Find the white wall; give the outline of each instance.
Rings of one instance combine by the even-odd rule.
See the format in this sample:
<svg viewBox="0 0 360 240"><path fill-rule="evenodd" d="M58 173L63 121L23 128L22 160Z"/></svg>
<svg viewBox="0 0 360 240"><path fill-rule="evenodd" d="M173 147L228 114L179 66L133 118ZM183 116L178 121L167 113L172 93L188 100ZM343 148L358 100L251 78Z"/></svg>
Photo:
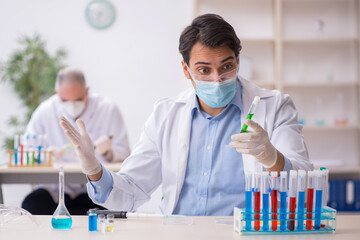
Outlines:
<svg viewBox="0 0 360 240"><path fill-rule="evenodd" d="M153 104L156 100L164 97L173 96L190 85L183 75L180 62L182 58L178 52L178 40L181 32L192 20L192 0L178 0L174 1L160 0L109 0L115 5L117 14L115 23L109 28L105 30L97 30L92 28L87 24L84 12L89 0L0 0L0 61L7 60L9 56L18 46L16 41L21 34L30 34L39 33L47 43L47 49L53 54L58 47L63 47L69 52L65 64L83 69L92 91L108 96L117 103L124 117L127 127L131 146L136 143L144 123L151 112ZM0 83L0 134L7 131L5 123L9 116L17 113L22 114L21 104L16 95L8 84ZM2 152L0 163L7 156Z"/></svg>

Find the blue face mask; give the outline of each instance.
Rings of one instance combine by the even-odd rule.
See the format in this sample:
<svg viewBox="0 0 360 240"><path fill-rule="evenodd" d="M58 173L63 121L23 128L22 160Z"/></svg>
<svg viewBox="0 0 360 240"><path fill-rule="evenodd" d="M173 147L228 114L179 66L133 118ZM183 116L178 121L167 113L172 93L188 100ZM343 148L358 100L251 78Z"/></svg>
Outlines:
<svg viewBox="0 0 360 240"><path fill-rule="evenodd" d="M236 75L234 78L230 79L220 82L215 82L199 81L195 79L194 80L196 84L196 93L198 96L204 103L213 108L221 108L226 106L234 98L236 91Z"/></svg>

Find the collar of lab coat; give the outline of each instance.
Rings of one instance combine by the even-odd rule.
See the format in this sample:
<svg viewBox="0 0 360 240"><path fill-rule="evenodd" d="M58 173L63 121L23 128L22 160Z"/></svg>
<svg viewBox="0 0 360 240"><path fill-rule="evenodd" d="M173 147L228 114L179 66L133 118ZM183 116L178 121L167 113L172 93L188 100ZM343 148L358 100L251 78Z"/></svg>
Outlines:
<svg viewBox="0 0 360 240"><path fill-rule="evenodd" d="M191 125L191 111L195 92L193 88L190 88L183 92L175 98L175 102L179 104L185 104L185 107L180 108L182 120L179 125L178 132L178 162L176 188L176 193L171 200L174 203L169 205L172 207L171 213L176 205L183 185L186 172L187 163L189 148ZM241 122L245 122L246 115L255 96L259 96L263 100L267 98L272 97L276 94L273 91L260 88L239 76L238 80L242 87L242 92L237 94L242 94L243 111L241 113ZM262 165L257 162L251 155L243 155L243 163L245 171L262 171L263 169ZM253 118L257 123L264 127L266 110L264 101L260 101Z"/></svg>

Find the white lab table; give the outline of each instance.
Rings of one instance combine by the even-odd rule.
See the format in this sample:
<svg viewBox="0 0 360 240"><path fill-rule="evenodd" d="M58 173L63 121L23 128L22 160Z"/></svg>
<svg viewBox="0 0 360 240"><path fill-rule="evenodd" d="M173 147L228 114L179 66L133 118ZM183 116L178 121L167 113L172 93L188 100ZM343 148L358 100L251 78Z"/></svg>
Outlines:
<svg viewBox="0 0 360 240"><path fill-rule="evenodd" d="M360 215L338 215L337 220L337 230L335 234L317 234L295 235L269 235L241 236L234 232L231 223L232 217L186 217L187 221L193 223L190 225L169 225L172 221L166 218L158 217L143 217L128 219L115 219L115 232L88 232L88 220L87 216L72 216L73 223L71 230L60 230L51 228L51 216L34 216L40 224L38 227L34 224L29 223L16 226L10 225L6 225L0 226L0 238L17 240L34 239L38 240L47 239L53 240L58 239L124 239L128 240L137 239L160 240L165 239L180 240L199 239L213 240L234 239L280 239L304 239L308 240L337 239L341 240L348 239L360 239Z"/></svg>

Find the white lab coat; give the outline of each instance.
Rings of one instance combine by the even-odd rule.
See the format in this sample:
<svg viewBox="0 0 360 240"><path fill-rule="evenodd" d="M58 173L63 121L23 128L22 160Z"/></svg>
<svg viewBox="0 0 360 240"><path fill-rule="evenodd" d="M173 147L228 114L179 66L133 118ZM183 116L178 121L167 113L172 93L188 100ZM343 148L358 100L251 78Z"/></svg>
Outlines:
<svg viewBox="0 0 360 240"><path fill-rule="evenodd" d="M113 136L112 141L113 161L121 161L128 157L130 152L126 128L123 119L119 110L115 103L104 97L94 94L89 94L85 110L80 117L85 123L90 137L93 141L104 135L109 136ZM58 95L54 95L41 103L33 114L27 127L25 135L42 134L47 134L47 147L52 146L62 147L70 142L59 124L59 116L64 115L77 130L76 122L64 110ZM79 194L86 192L86 186L79 184L66 184L65 188L65 192L74 198ZM48 189L56 202L58 199L58 185L50 184L39 186ZM58 161L60 162L79 162L75 154L73 156L66 155ZM97 158L101 161L106 161L102 156L97 154Z"/></svg>
<svg viewBox="0 0 360 240"><path fill-rule="evenodd" d="M107 200L102 204L93 199L97 203L114 210L120 210L133 211L150 198L152 192L162 183L163 198L160 204L160 209L163 214L171 214L176 206L184 180L188 156L191 125L191 108L195 91L192 88L178 95L175 99L164 99L157 102L151 115L145 125L139 141L134 147L132 154L125 160L120 172L116 173L111 172L114 183L113 188ZM313 166L308 159L307 149L302 136L302 126L298 124L297 114L294 104L288 95L282 95L279 91L262 89L241 78L242 89L243 111L241 115L241 122L244 122L246 115L255 96L260 96L261 100L257 108L253 120L260 124L267 132L272 143L281 153L291 161L293 169L312 170ZM243 155L244 171L263 171L262 165L249 155ZM92 186L88 184L88 192Z"/></svg>

